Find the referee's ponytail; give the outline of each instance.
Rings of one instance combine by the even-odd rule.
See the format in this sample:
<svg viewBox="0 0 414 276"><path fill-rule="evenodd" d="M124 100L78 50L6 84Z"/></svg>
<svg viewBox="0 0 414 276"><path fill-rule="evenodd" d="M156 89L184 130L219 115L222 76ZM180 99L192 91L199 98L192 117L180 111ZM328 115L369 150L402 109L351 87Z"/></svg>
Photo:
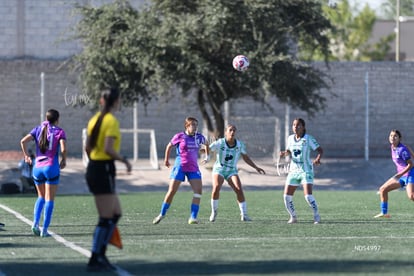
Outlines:
<svg viewBox="0 0 414 276"><path fill-rule="evenodd" d="M96 146L97 140L102 122L105 115L110 112L110 111L116 102L119 98L120 94L118 89L114 88L109 88L111 89L106 89L102 91L101 95L101 99L103 102L103 109L96 123L93 128L90 136L87 140L86 151L89 155L90 151Z"/></svg>

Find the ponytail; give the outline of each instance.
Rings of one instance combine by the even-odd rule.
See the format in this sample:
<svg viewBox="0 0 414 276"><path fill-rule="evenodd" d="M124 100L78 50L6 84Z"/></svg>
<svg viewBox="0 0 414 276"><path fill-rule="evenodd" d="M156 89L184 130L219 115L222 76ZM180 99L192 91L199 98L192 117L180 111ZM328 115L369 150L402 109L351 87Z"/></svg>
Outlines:
<svg viewBox="0 0 414 276"><path fill-rule="evenodd" d="M48 150L49 146L49 142L50 142L48 138L49 128L51 124L55 124L58 121L59 117L59 113L58 111L53 109L49 109L46 114L46 116L47 122L44 122L39 141L39 145L40 151L43 154Z"/></svg>
<svg viewBox="0 0 414 276"><path fill-rule="evenodd" d="M114 88L110 88L112 89L104 90L101 95L101 98L104 102L104 106L102 111L97 120L92 130L91 134L88 138L86 144L86 149L85 149L88 154L89 155L91 151L96 145L99 133L100 128L102 124L103 119L106 114L110 112L115 103L118 99L120 95L118 90Z"/></svg>

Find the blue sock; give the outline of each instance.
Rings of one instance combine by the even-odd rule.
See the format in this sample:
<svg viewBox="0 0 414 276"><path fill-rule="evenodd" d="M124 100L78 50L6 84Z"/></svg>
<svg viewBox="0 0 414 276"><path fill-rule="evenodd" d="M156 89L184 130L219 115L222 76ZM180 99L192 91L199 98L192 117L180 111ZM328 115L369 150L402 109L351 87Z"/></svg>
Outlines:
<svg viewBox="0 0 414 276"><path fill-rule="evenodd" d="M162 217L163 215L164 217L167 212L170 206L170 204L165 202L163 202L161 209L160 215L161 213Z"/></svg>
<svg viewBox="0 0 414 276"><path fill-rule="evenodd" d="M199 205L195 204L191 204L191 218L192 218L196 219L199 211Z"/></svg>
<svg viewBox="0 0 414 276"><path fill-rule="evenodd" d="M387 214L388 210L388 202L381 202L381 210L382 214Z"/></svg>
<svg viewBox="0 0 414 276"><path fill-rule="evenodd" d="M38 197L35 203L34 208L33 226L37 227L39 224L40 219L45 202L45 199L41 197Z"/></svg>
<svg viewBox="0 0 414 276"><path fill-rule="evenodd" d="M93 236L92 249L92 253L98 254L98 255L102 253L103 247L104 249L107 244L107 240L108 234L110 230L111 219L104 218L100 218L98 224L95 229Z"/></svg>
<svg viewBox="0 0 414 276"><path fill-rule="evenodd" d="M44 214L43 232L47 232L47 230L51 222L54 206L54 201L46 201L45 205Z"/></svg>
<svg viewBox="0 0 414 276"><path fill-rule="evenodd" d="M122 215L115 215L109 222L109 224L107 236L105 239L105 245L108 244L111 238L115 228L117 226L117 222L118 222L121 216Z"/></svg>

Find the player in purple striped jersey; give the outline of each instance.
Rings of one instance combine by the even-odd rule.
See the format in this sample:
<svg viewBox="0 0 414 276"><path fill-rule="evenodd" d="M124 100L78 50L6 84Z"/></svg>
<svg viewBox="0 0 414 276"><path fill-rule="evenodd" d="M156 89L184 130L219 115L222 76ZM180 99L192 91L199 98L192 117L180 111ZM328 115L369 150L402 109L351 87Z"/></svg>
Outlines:
<svg viewBox="0 0 414 276"><path fill-rule="evenodd" d="M30 133L23 137L20 143L24 156L25 162L32 164L32 159L28 151L28 143L34 140L36 144L36 156L33 169L33 177L36 187L38 195L34 208L34 218L32 230L35 235L43 237L47 237L51 235L47 231L51 221L54 207L54 201L59 181L60 174L60 170L66 166L66 135L63 129L58 127L59 119L59 111L51 109L46 112L46 120L42 124L34 128ZM39 228L39 222L44 208L44 219L42 232ZM61 159L59 163L59 150L61 153Z"/></svg>
<svg viewBox="0 0 414 276"><path fill-rule="evenodd" d="M323 152L322 148L313 136L306 133L305 122L302 118L297 118L293 120L292 129L294 134L289 136L286 150L281 152L281 158L290 155L291 161L284 191L284 200L285 206L290 216L288 223L296 223L297 221L296 213L293 202L293 195L300 183L303 187L305 199L313 211L314 217L314 223L317 224L320 222L320 217L316 201L312 193L314 176L313 165L319 165ZM312 161L310 157L310 153L312 150L318 153L315 159Z"/></svg>
<svg viewBox="0 0 414 276"><path fill-rule="evenodd" d="M190 117L186 117L184 124L185 131L175 134L167 145L165 151L165 157L164 162L166 167L170 167L169 159L172 148L176 146L176 157L174 165L170 175L170 181L169 188L161 207L160 214L153 220L153 224L157 224L164 218L181 183L187 178L193 190L193 197L191 207L191 214L188 223L191 224L197 224L200 222L197 218L202 191L202 184L201 173L199 169L198 162L199 152L202 145L204 145L205 157L201 164L204 164L209 161L209 151L208 142L202 134L197 132L198 122L196 118Z"/></svg>
<svg viewBox="0 0 414 276"><path fill-rule="evenodd" d="M379 218L389 218L390 216L388 213L388 194L390 191L405 187L406 189L407 195L410 200L414 200L414 193L413 189L414 179L414 171L412 157L412 152L410 148L401 143L402 136L400 130L392 129L389 136L389 141L391 145L391 156L394 163L396 165L397 173L389 179L380 187L379 191L381 203L380 204L381 212L374 217Z"/></svg>

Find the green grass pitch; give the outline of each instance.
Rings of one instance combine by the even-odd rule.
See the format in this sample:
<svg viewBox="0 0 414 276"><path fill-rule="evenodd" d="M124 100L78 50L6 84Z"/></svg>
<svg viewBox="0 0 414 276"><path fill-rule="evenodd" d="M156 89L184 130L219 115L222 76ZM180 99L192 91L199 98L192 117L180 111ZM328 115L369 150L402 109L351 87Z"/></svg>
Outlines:
<svg viewBox="0 0 414 276"><path fill-rule="evenodd" d="M124 245L122 251L110 245L107 254L109 259L124 271L118 275L349 275L410 275L414 268L414 204L408 200L404 191L391 192L389 205L390 219L374 219L373 216L379 212L379 198L374 191L314 191L319 205L322 223L314 226L312 212L305 202L301 189L297 191L294 198L299 222L293 225L286 224L288 217L283 204L281 190L245 191L251 222L241 222L234 192L222 191L216 223L208 222L210 211L210 196L207 190L203 196L199 215L201 225L187 225L192 193L179 190L165 219L159 225L153 225L152 220L159 212L165 192L146 192L120 195L123 211L119 226ZM97 221L97 214L91 195L79 196L57 196L55 203L55 211L49 230L58 235L58 239L34 237L27 222L31 221L35 197L31 195L0 196L0 222L7 224L0 232L0 275L86 275L87 255L73 248L81 248L86 252L91 249L92 232Z"/></svg>

